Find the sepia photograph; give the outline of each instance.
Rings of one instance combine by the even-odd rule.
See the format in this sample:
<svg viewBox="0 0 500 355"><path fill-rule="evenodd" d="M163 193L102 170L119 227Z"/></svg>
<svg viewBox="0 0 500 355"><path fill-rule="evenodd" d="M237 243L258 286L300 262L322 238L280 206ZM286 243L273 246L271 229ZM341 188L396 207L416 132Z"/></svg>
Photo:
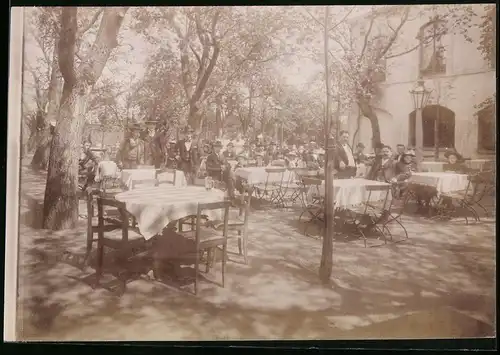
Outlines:
<svg viewBox="0 0 500 355"><path fill-rule="evenodd" d="M6 252L4 337L6 341L181 341L452 339L496 337L496 4L367 5L328 6L17 7L11 9L9 81Z"/></svg>

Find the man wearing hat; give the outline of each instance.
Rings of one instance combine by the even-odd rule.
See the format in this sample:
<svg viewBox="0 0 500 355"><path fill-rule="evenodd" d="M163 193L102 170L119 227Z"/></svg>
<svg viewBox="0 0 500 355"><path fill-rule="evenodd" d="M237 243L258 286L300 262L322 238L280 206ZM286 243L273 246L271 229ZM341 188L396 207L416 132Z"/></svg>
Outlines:
<svg viewBox="0 0 500 355"><path fill-rule="evenodd" d="M266 153L264 158L265 164L270 164L272 161L277 160L278 156L278 154L277 147L275 142L270 142L269 147Z"/></svg>
<svg viewBox="0 0 500 355"><path fill-rule="evenodd" d="M193 141L193 136L194 130L188 126L185 131L185 138L181 140L177 143L177 149L179 157L178 163L179 167L185 174L187 180L189 184L193 184L197 167L198 160L197 149Z"/></svg>
<svg viewBox="0 0 500 355"><path fill-rule="evenodd" d="M226 151L223 152L225 158L229 160L233 160L236 159L236 154L234 148L234 144L231 142L230 141L227 145Z"/></svg>
<svg viewBox="0 0 500 355"><path fill-rule="evenodd" d="M220 181L226 183L227 188L228 192L230 198L234 198L234 182L231 175L231 167L222 153L222 144L220 141L216 141L213 145L213 151L207 158L206 162L206 166L207 174L215 180Z"/></svg>
<svg viewBox="0 0 500 355"><path fill-rule="evenodd" d="M125 134L124 140L121 145L118 155L118 161L124 169L133 169L137 167L137 165L143 164L143 160L144 156L142 148L143 148L140 143L139 135L140 127L136 124L132 124L129 128Z"/></svg>
<svg viewBox="0 0 500 355"><path fill-rule="evenodd" d="M176 141L172 139L170 139L168 144L166 158L166 167L170 169L177 169L178 167L178 162L179 156L178 154Z"/></svg>

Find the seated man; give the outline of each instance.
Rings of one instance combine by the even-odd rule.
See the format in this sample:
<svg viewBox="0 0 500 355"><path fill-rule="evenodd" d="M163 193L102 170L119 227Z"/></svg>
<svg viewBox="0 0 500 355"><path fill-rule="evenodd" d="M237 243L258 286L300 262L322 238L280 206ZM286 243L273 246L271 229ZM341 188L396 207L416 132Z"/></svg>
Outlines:
<svg viewBox="0 0 500 355"><path fill-rule="evenodd" d="M368 175L368 179L377 181L386 182L390 182L395 175L395 163L392 157L391 147L385 145L382 149L379 159L376 159Z"/></svg>
<svg viewBox="0 0 500 355"><path fill-rule="evenodd" d="M234 197L234 181L232 172L231 167L221 152L222 148L222 143L218 141L214 143L212 153L207 157L206 162L206 167L207 175L211 177L217 181L224 182L227 187L229 196L232 200Z"/></svg>
<svg viewBox="0 0 500 355"><path fill-rule="evenodd" d="M89 185L93 184L95 179L96 171L99 162L97 158L90 149L92 145L89 139L83 143L81 153L79 159L79 175L81 179L82 187L82 191L85 191Z"/></svg>

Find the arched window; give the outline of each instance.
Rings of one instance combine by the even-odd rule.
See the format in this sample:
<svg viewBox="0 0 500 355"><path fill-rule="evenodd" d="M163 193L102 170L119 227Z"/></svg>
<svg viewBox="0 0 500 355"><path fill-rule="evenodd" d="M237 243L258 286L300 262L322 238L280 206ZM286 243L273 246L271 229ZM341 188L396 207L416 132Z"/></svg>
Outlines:
<svg viewBox="0 0 500 355"><path fill-rule="evenodd" d="M435 144L435 127L436 119L438 122L438 140L440 148L451 148L455 146L455 116L454 112L444 107L437 105L425 106L422 113L423 129L423 148L434 148ZM409 146L416 146L415 128L416 120L416 112L414 111L410 114L409 121Z"/></svg>
<svg viewBox="0 0 500 355"><path fill-rule="evenodd" d="M478 151L483 152L490 152L495 151L495 147L496 131L494 115L494 105L489 105L481 110L477 113L478 123Z"/></svg>
<svg viewBox="0 0 500 355"><path fill-rule="evenodd" d="M424 76L428 76L438 74L446 74L446 50L443 39L446 34L446 29L445 22L436 18L435 18L421 28L419 33L420 49L420 73Z"/></svg>

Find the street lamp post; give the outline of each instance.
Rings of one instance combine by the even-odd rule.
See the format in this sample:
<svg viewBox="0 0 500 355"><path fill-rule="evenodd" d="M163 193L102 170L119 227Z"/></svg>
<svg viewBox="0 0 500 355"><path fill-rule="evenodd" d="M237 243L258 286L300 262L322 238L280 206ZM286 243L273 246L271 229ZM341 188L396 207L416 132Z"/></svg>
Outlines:
<svg viewBox="0 0 500 355"><path fill-rule="evenodd" d="M415 125L415 149L417 164L417 169L420 170L420 166L423 160L423 128L422 109L426 106L432 90L426 88L423 79L418 79L416 86L409 92L412 96L414 107L416 112Z"/></svg>

